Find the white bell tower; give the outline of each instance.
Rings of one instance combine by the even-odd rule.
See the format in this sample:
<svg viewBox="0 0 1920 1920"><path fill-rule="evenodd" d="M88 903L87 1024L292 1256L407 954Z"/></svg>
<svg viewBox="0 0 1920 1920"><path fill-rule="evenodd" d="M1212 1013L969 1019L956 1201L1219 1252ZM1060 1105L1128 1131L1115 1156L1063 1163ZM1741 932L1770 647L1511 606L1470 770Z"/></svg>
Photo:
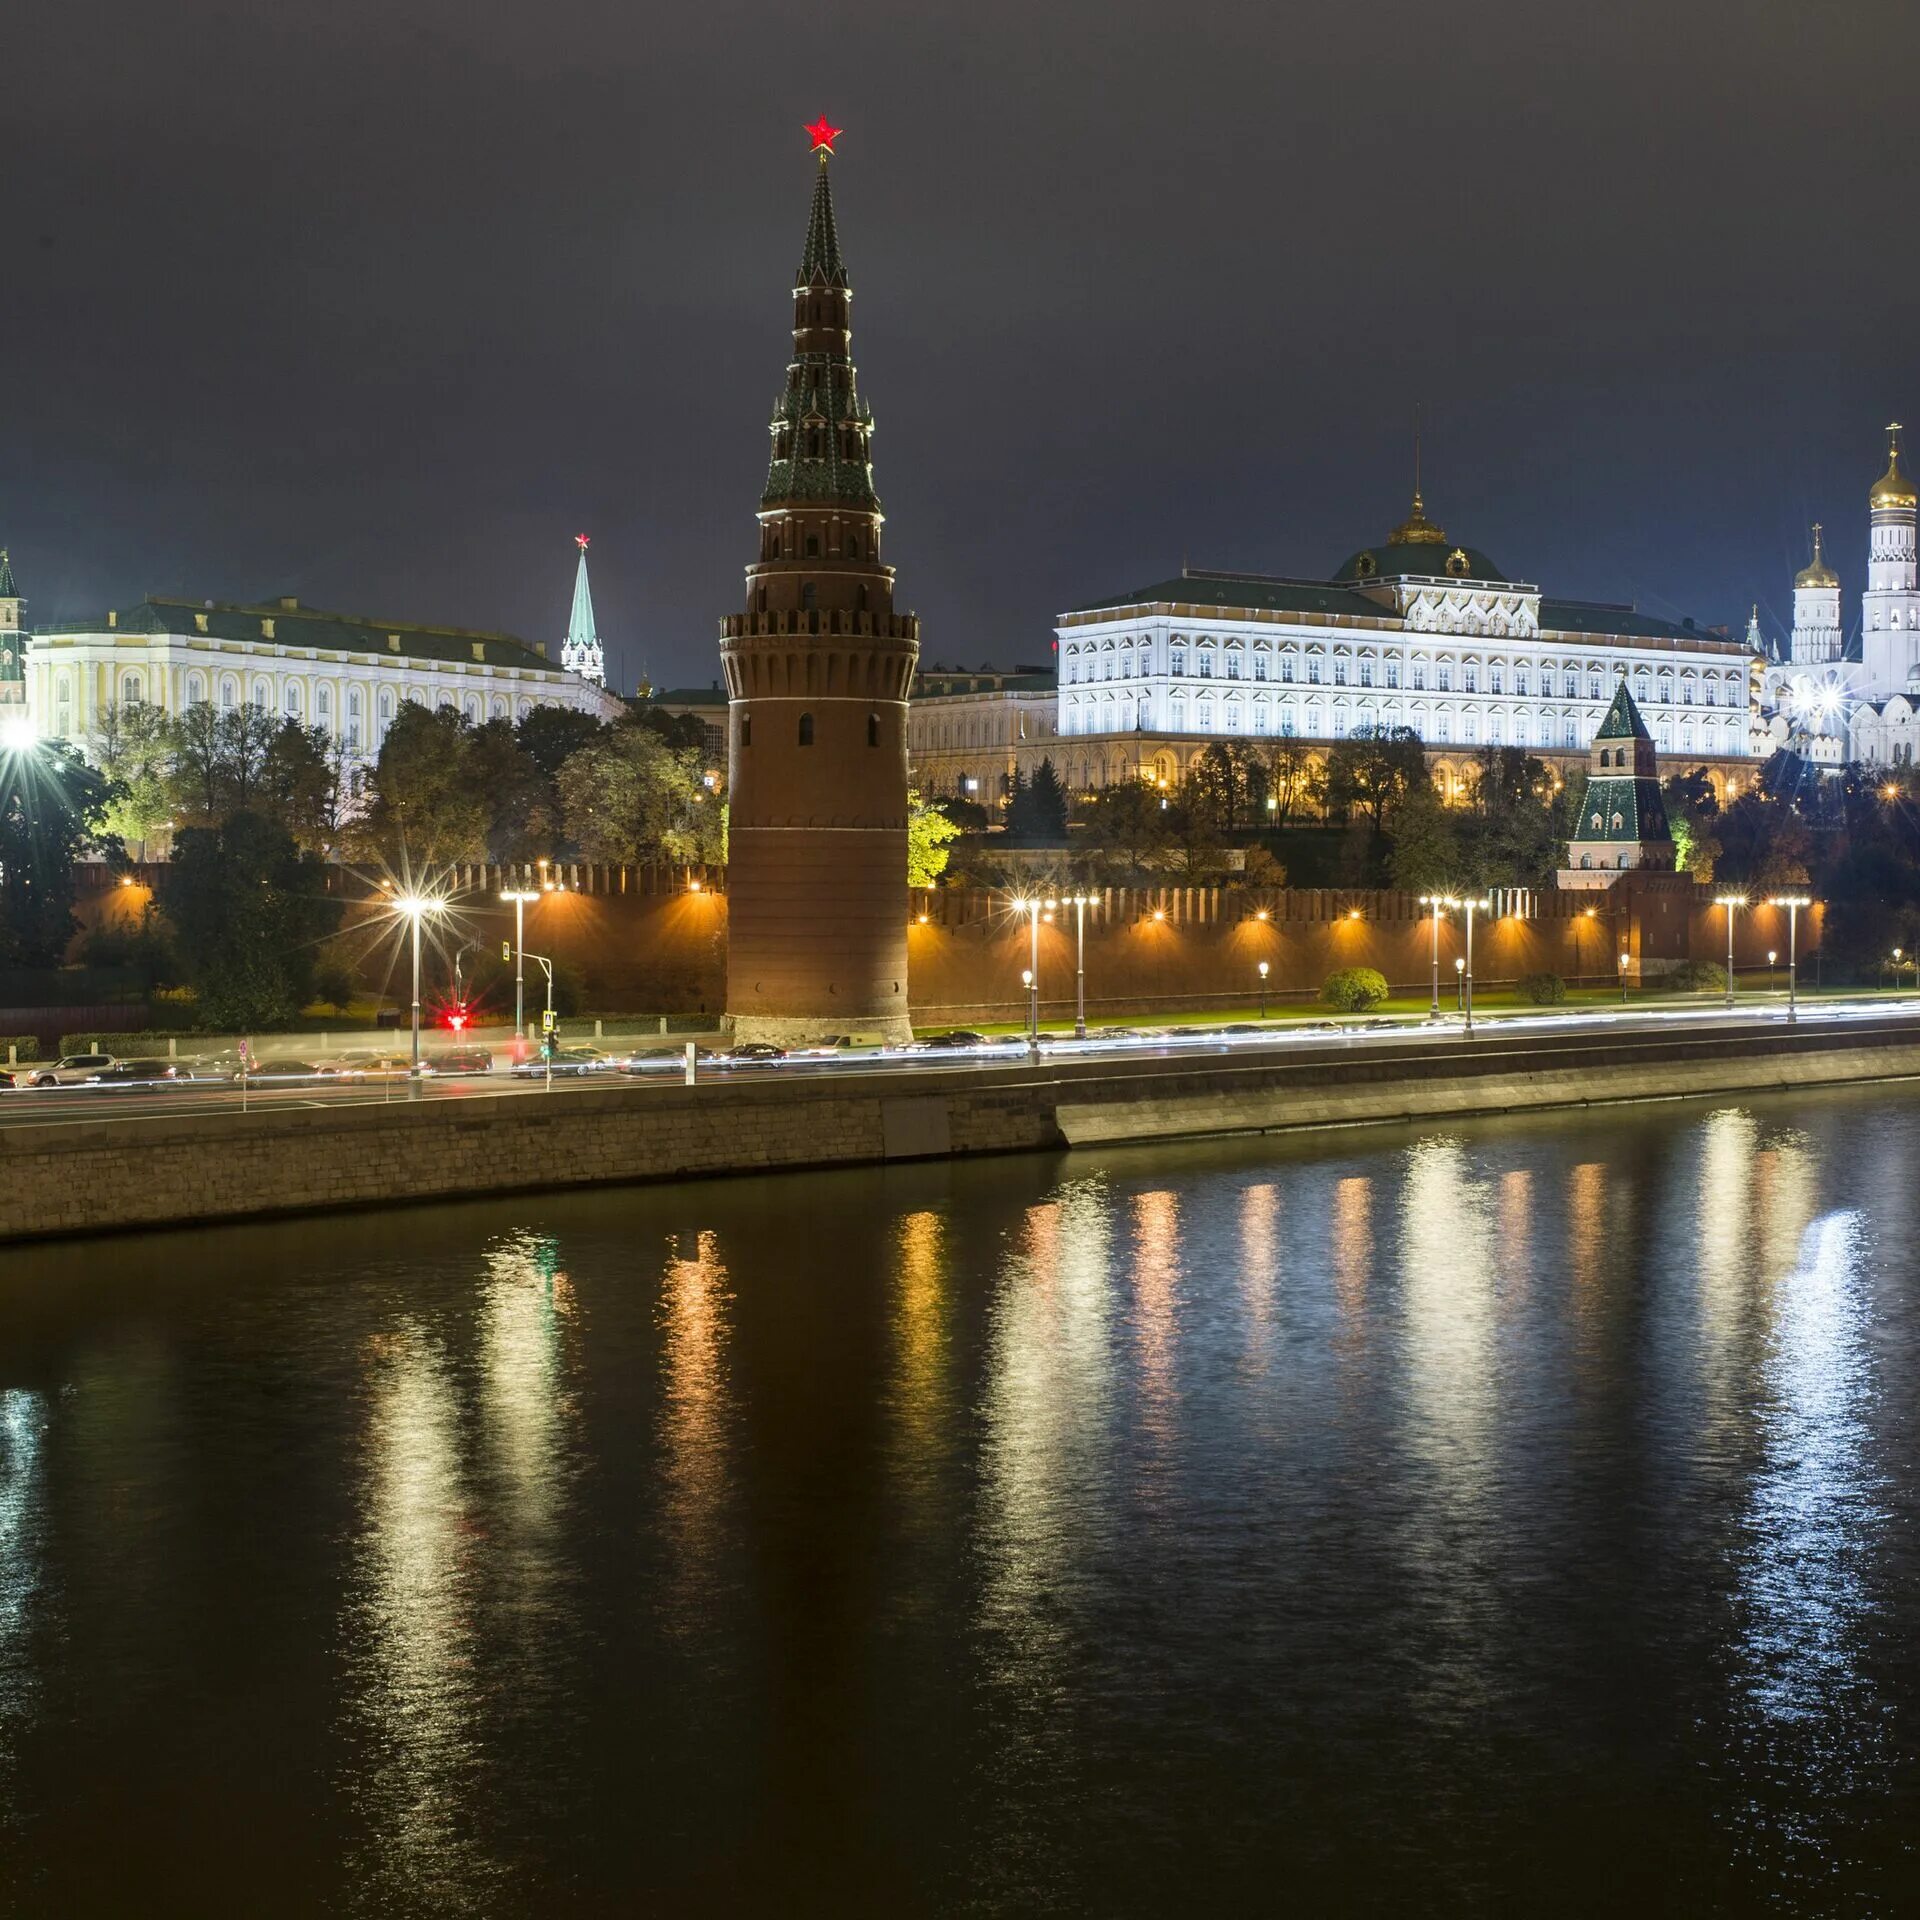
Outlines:
<svg viewBox="0 0 1920 1920"><path fill-rule="evenodd" d="M1888 426L1889 452L1887 469L1870 493L1870 540L1867 590L1863 597L1862 646L1863 694L1874 701L1906 690L1910 671L1920 664L1920 582L1916 578L1916 489L1900 467L1899 423Z"/></svg>
<svg viewBox="0 0 1920 1920"><path fill-rule="evenodd" d="M1797 574L1794 585L1794 616L1790 655L1794 665L1821 665L1839 660L1841 652L1840 579L1824 561L1822 549L1822 526L1817 522L1811 527L1812 562Z"/></svg>

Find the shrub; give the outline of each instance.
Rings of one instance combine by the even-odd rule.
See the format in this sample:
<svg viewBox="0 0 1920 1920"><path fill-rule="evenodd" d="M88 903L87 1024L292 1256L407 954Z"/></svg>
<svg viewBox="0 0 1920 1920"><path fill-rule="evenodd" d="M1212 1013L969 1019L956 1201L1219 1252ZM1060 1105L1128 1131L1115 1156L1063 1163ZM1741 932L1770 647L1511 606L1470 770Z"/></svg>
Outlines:
<svg viewBox="0 0 1920 1920"><path fill-rule="evenodd" d="M39 1042L35 1035L0 1035L0 1060L4 1059L5 1049L10 1048L14 1049L16 1059L21 1062L34 1061L39 1058Z"/></svg>
<svg viewBox="0 0 1920 1920"><path fill-rule="evenodd" d="M1377 970L1365 967L1354 967L1339 970L1329 975L1322 985L1319 997L1324 1004L1344 1012L1362 1012L1385 1001L1390 993L1387 981Z"/></svg>
<svg viewBox="0 0 1920 1920"><path fill-rule="evenodd" d="M344 1012L352 1003L354 988L352 973L343 962L336 960L322 961L315 971L314 988L316 1001Z"/></svg>
<svg viewBox="0 0 1920 1920"><path fill-rule="evenodd" d="M1559 1005L1566 1001L1566 984L1560 976L1552 972L1538 972L1526 976L1519 982L1519 991L1524 998L1536 1005Z"/></svg>
<svg viewBox="0 0 1920 1920"><path fill-rule="evenodd" d="M1675 990L1695 992L1724 992L1727 985L1727 975L1724 967L1717 963L1705 960L1690 960L1666 976L1666 980Z"/></svg>

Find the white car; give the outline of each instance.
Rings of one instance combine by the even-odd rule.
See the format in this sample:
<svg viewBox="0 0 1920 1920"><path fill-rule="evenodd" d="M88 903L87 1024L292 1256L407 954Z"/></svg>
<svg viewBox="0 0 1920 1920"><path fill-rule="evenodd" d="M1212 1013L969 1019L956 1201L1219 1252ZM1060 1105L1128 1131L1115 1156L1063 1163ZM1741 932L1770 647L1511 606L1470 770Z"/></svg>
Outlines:
<svg viewBox="0 0 1920 1920"><path fill-rule="evenodd" d="M87 1084L97 1079L103 1071L118 1064L115 1055L99 1052L64 1056L53 1063L32 1068L30 1084L34 1087L47 1088Z"/></svg>

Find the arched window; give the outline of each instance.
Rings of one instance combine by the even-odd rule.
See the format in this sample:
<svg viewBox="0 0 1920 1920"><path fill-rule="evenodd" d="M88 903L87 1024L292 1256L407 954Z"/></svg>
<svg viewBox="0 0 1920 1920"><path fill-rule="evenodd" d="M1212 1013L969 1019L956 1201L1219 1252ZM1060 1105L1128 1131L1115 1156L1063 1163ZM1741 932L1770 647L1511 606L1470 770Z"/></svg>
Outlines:
<svg viewBox="0 0 1920 1920"><path fill-rule="evenodd" d="M137 673L130 671L123 676L122 687L122 703L126 705L138 704L141 699L141 683Z"/></svg>
<svg viewBox="0 0 1920 1920"><path fill-rule="evenodd" d="M238 704L238 688L237 681L229 675L221 684L220 703L223 710L232 710Z"/></svg>
<svg viewBox="0 0 1920 1920"><path fill-rule="evenodd" d="M323 682L315 690L315 709L316 719L323 724L330 721L332 708L331 689Z"/></svg>
<svg viewBox="0 0 1920 1920"><path fill-rule="evenodd" d="M751 744L751 713L743 713L741 721L741 745L743 749L750 748Z"/></svg>
<svg viewBox="0 0 1920 1920"><path fill-rule="evenodd" d="M803 610L812 611L816 609L816 590L815 583L811 581L803 582L802 590Z"/></svg>
<svg viewBox="0 0 1920 1920"><path fill-rule="evenodd" d="M284 711L288 717L297 719L301 711L301 691L298 684L290 681L285 687L283 699Z"/></svg>
<svg viewBox="0 0 1920 1920"><path fill-rule="evenodd" d="M204 676L197 670L188 675L186 684L187 704L191 706L206 702L206 684Z"/></svg>
<svg viewBox="0 0 1920 1920"><path fill-rule="evenodd" d="M814 743L814 716L809 712L805 712L798 719L798 744L802 747L811 747Z"/></svg>
<svg viewBox="0 0 1920 1920"><path fill-rule="evenodd" d="M874 713L870 713L867 720L867 740L870 748L877 748L880 743L880 723L878 715Z"/></svg>

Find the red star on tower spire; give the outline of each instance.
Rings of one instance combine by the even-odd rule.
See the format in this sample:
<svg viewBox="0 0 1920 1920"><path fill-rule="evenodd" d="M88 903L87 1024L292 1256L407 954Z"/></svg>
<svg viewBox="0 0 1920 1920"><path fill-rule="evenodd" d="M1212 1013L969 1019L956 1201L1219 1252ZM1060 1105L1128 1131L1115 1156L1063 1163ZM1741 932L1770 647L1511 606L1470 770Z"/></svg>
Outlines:
<svg viewBox="0 0 1920 1920"><path fill-rule="evenodd" d="M834 150L833 143L845 129L831 126L823 114L815 123L808 124L804 129L811 136L812 150L831 154Z"/></svg>
<svg viewBox="0 0 1920 1920"><path fill-rule="evenodd" d="M575 535L576 543L584 555L590 544L590 536L583 533Z"/></svg>

